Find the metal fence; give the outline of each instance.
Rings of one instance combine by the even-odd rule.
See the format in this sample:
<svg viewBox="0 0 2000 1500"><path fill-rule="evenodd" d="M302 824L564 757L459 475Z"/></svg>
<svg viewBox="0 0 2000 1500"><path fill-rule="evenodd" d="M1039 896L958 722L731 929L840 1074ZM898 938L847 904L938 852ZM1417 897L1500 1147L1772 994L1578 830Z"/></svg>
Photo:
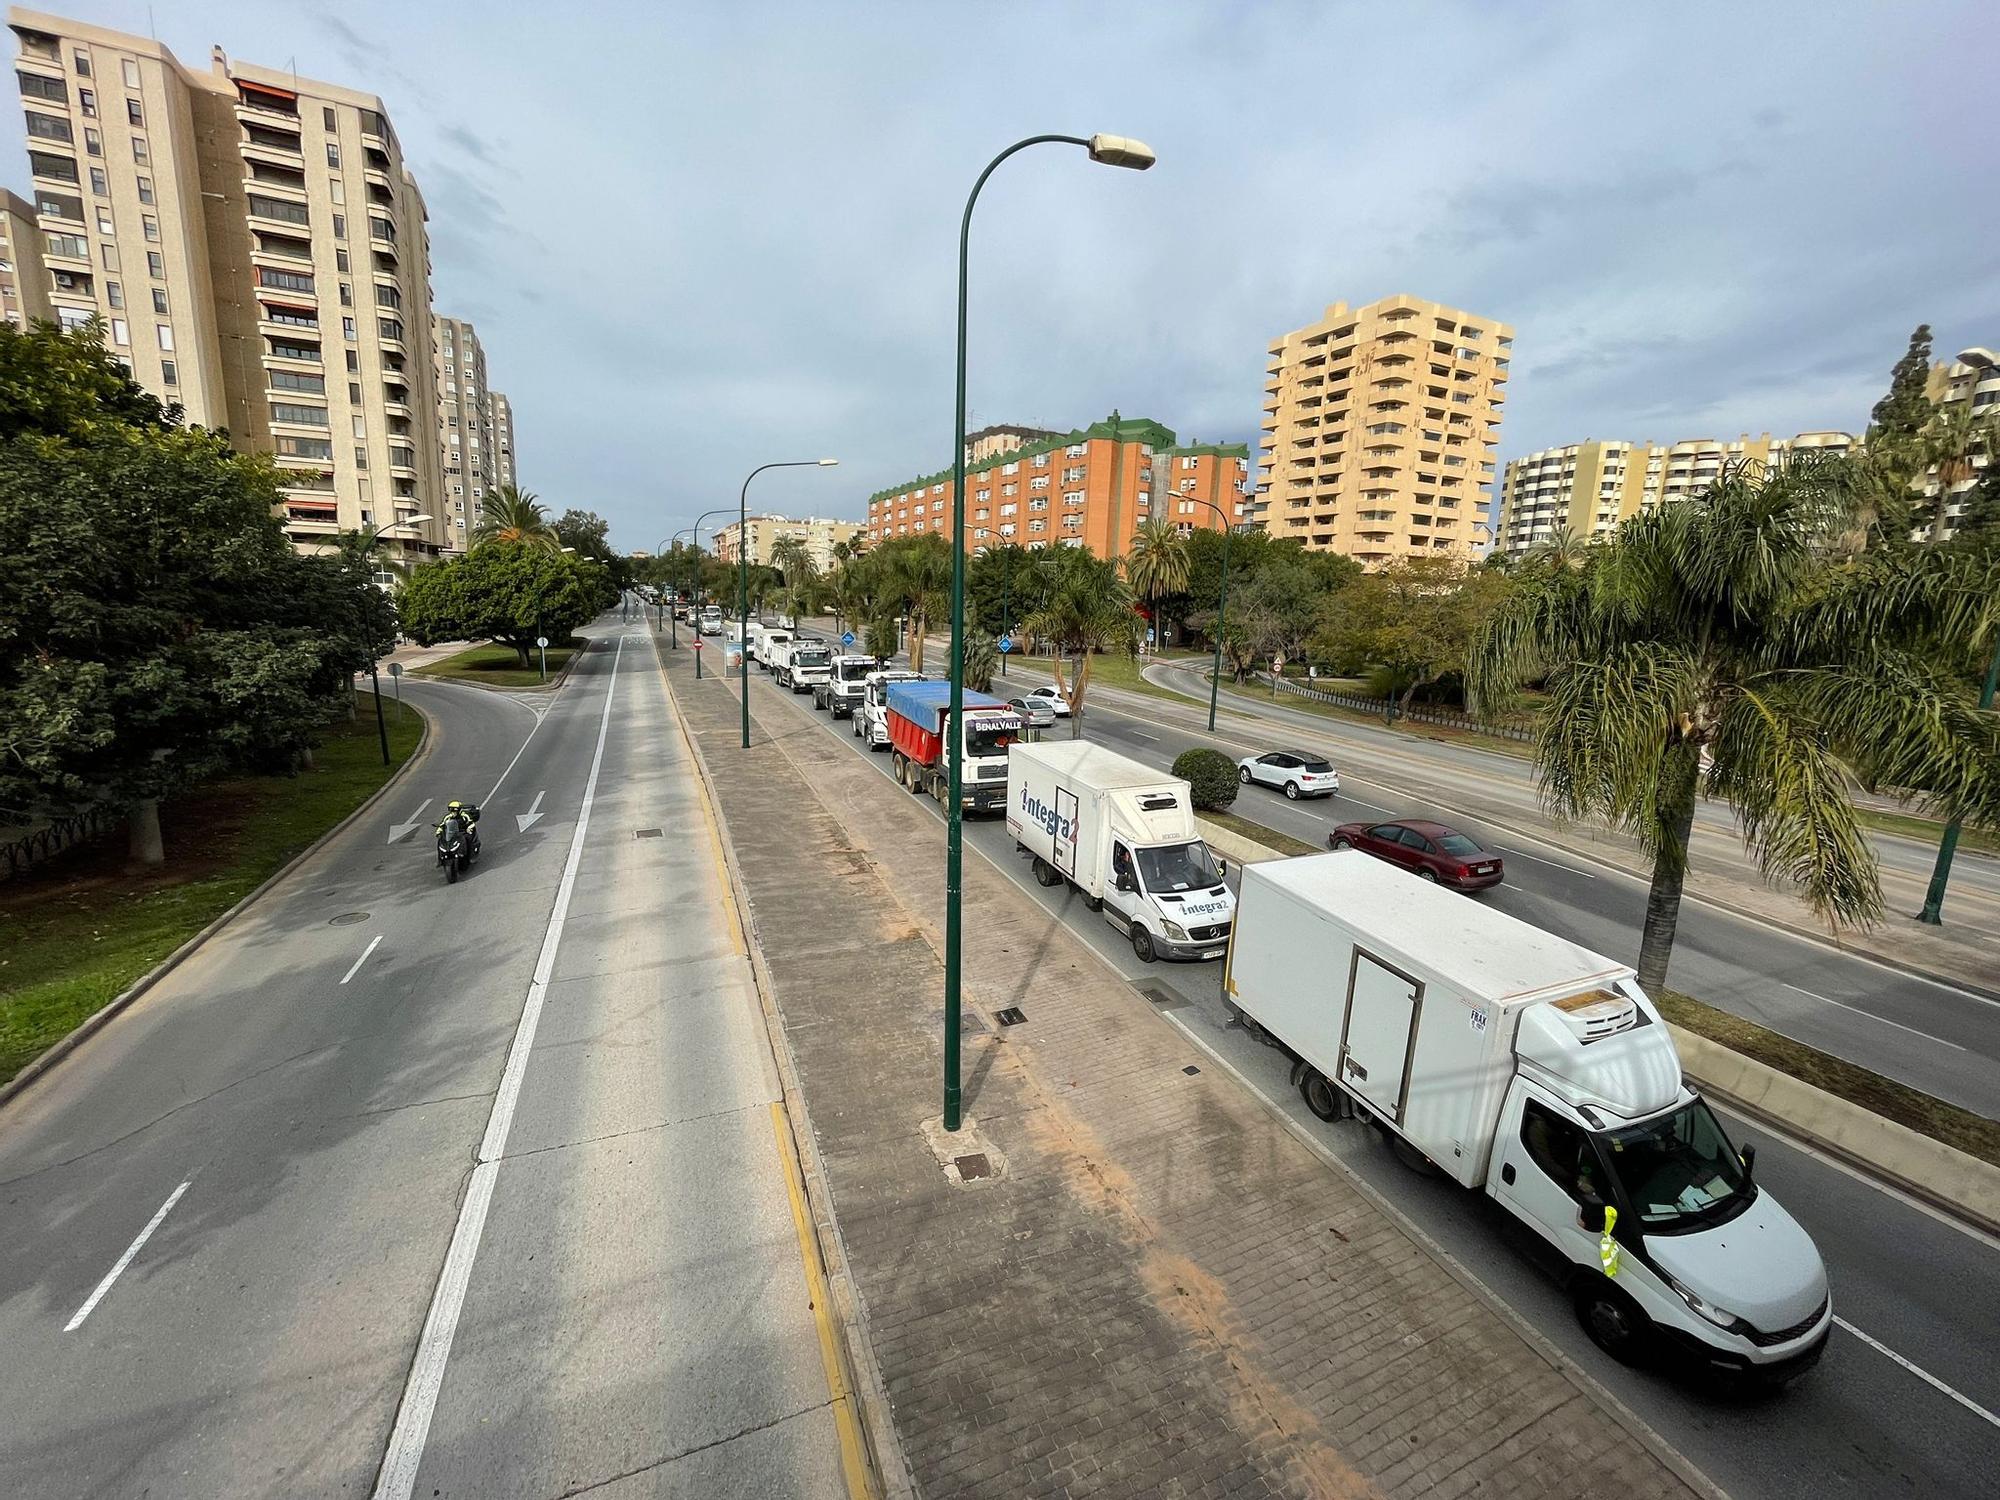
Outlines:
<svg viewBox="0 0 2000 1500"><path fill-rule="evenodd" d="M1525 742L1534 740L1534 726L1518 720L1485 720L1457 710L1420 704L1393 707L1393 718ZM1281 678L1278 682L1279 692L1370 714L1378 718L1389 718L1392 706L1390 700L1363 697L1305 685ZM1260 671L1254 675L1267 686L1272 679L1268 672Z"/></svg>
<svg viewBox="0 0 2000 1500"><path fill-rule="evenodd" d="M0 879L11 878L24 872L33 865L71 847L102 837L119 826L124 820L124 810L105 806L98 806L55 819L18 837L0 843Z"/></svg>

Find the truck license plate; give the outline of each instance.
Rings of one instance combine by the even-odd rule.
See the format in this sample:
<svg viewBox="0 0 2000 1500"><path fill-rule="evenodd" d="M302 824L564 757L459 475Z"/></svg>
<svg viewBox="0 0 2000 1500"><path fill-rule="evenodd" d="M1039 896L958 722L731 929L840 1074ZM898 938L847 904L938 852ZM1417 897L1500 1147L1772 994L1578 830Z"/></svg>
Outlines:
<svg viewBox="0 0 2000 1500"><path fill-rule="evenodd" d="M1203 950L1201 956L1202 960L1218 959L1224 956L1226 949L1221 947Z"/></svg>

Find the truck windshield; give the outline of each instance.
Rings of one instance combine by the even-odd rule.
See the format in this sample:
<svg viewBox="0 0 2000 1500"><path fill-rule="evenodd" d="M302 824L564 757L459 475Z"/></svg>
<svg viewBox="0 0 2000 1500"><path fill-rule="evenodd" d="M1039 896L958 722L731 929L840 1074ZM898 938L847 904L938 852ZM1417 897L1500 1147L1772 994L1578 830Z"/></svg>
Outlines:
<svg viewBox="0 0 2000 1500"><path fill-rule="evenodd" d="M1614 1132L1605 1137L1606 1157L1626 1196L1643 1223L1688 1228L1734 1216L1755 1195L1734 1148L1706 1103L1697 1099L1671 1114L1630 1129Z"/></svg>
<svg viewBox="0 0 2000 1500"><path fill-rule="evenodd" d="M828 665L830 661L830 652L823 648L805 647L794 652L792 664L795 667L820 667Z"/></svg>
<svg viewBox="0 0 2000 1500"><path fill-rule="evenodd" d="M841 681L848 682L861 680L877 668L871 662L852 662L841 664L837 669Z"/></svg>
<svg viewBox="0 0 2000 1500"><path fill-rule="evenodd" d="M1015 727L993 728L986 727L978 720L968 721L965 736L966 749L969 759L1004 753L1006 747L1015 741L1018 731Z"/></svg>
<svg viewBox="0 0 2000 1500"><path fill-rule="evenodd" d="M1177 892L1219 884L1221 879L1208 846L1199 840L1180 845L1140 848L1136 855L1145 888L1150 892Z"/></svg>

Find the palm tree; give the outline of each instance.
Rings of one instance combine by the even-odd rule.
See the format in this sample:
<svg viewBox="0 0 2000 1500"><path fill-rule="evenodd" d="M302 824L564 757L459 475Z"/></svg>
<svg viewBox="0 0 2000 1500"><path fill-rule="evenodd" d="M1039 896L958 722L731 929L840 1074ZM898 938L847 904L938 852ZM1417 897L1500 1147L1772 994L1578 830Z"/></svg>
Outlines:
<svg viewBox="0 0 2000 1500"><path fill-rule="evenodd" d="M1541 680L1548 694L1535 749L1542 799L1559 817L1599 816L1634 831L1654 864L1637 969L1642 985L1657 994L1666 984L1697 798L1706 792L1734 808L1749 852L1768 877L1790 881L1831 927L1868 925L1883 912L1874 851L1857 825L1852 784L1906 787L1943 814L1989 824L2000 818L2000 725L1975 710L1958 672L1988 646L1999 617L2000 562L1986 552L1923 548L1848 555L1832 544L1852 525L1851 471L1844 461L1799 458L1779 467L1734 466L1702 496L1632 518L1577 568L1533 571L1490 617L1472 651L1467 680L1476 706L1490 711L1523 685Z"/></svg>
<svg viewBox="0 0 2000 1500"><path fill-rule="evenodd" d="M817 566L804 539L796 535L784 535L772 547L771 562L784 576L784 610L796 620L803 620L810 614L818 591L819 575Z"/></svg>
<svg viewBox="0 0 2000 1500"><path fill-rule="evenodd" d="M475 544L492 541L523 543L546 550L556 550L561 546L547 512L533 493L522 491L510 484L495 488L485 499L482 517L474 533Z"/></svg>
<svg viewBox="0 0 2000 1500"><path fill-rule="evenodd" d="M1969 401L1943 405L1916 440L1918 476L1935 470L1936 491L1933 497L1928 540L1941 543L1951 522L1947 509L1956 497L1954 487L1978 474L1977 456L1992 452L2000 422L1992 407L1976 413Z"/></svg>
<svg viewBox="0 0 2000 1500"><path fill-rule="evenodd" d="M1133 592L1119 576L1115 564L1099 560L1083 549L1062 548L1045 555L1053 584L1041 607L1023 621L1023 628L1035 639L1050 642L1056 651L1052 666L1056 689L1070 702L1072 738L1079 738L1094 652L1117 650L1128 656L1135 654L1138 642L1138 617L1133 611ZM1062 656L1075 656L1072 675L1065 683Z"/></svg>
<svg viewBox="0 0 2000 1500"><path fill-rule="evenodd" d="M949 547L942 538L924 537L896 543L878 553L886 565L885 585L889 595L909 621L908 650L912 671L923 672L925 636L932 623L949 612L952 563Z"/></svg>
<svg viewBox="0 0 2000 1500"><path fill-rule="evenodd" d="M1153 517L1144 522L1131 539L1124 563L1127 578L1136 594L1152 606L1157 641L1162 648L1166 643L1165 621L1160 616L1160 601L1169 596L1184 593L1188 586L1191 568L1187 541L1176 525L1162 517Z"/></svg>

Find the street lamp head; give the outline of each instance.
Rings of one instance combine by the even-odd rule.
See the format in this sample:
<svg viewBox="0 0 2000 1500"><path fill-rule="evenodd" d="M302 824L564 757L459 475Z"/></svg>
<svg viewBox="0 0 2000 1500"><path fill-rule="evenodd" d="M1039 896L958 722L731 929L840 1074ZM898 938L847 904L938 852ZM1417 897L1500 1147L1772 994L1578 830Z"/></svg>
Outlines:
<svg viewBox="0 0 2000 1500"><path fill-rule="evenodd" d="M1091 160L1102 164L1143 171L1155 164L1157 158L1152 149L1137 139L1097 133L1089 139L1088 150Z"/></svg>
<svg viewBox="0 0 2000 1500"><path fill-rule="evenodd" d="M817 461L817 465L823 467L838 466L839 460L834 458L823 458Z"/></svg>
<svg viewBox="0 0 2000 1500"><path fill-rule="evenodd" d="M572 546L564 546L559 549L562 554L573 554L577 550Z"/></svg>

